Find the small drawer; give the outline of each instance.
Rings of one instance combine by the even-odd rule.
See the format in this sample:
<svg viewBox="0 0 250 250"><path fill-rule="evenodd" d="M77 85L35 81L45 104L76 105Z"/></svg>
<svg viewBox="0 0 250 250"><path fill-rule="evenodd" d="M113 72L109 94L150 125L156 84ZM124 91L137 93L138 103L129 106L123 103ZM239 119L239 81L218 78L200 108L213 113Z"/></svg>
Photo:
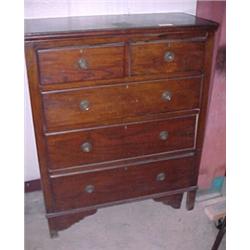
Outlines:
<svg viewBox="0 0 250 250"><path fill-rule="evenodd" d="M106 79L119 78L124 76L124 68L125 56L124 43L116 43L118 44L96 45L90 46L68 47L57 48L42 50L38 50L38 56L40 79L40 84L47 84L93 80Z"/></svg>
<svg viewBox="0 0 250 250"><path fill-rule="evenodd" d="M178 73L192 71L196 71L200 72L203 70L204 58L205 43L201 42L167 41L156 41L152 42L141 42L135 43L131 45L131 73L133 76L142 75L157 74L174 73Z"/></svg>
<svg viewBox="0 0 250 250"><path fill-rule="evenodd" d="M139 83L124 84L117 86L102 87L79 90L66 91L55 93L49 93L43 94L44 109L46 124L46 130L49 132L66 130L105 125L120 123L125 123L129 121L140 121L143 116L166 113L172 111L188 110L192 109L199 108L201 87L202 78L198 78L180 79L176 79Z"/></svg>
<svg viewBox="0 0 250 250"><path fill-rule="evenodd" d="M196 115L179 118L173 118L165 120L159 120L134 124L97 129L93 129L86 131L47 136L47 141L50 165L49 163L50 169L58 169L81 165L129 158L139 156L154 154L171 151L195 148Z"/></svg>
<svg viewBox="0 0 250 250"><path fill-rule="evenodd" d="M196 184L196 178L193 157L186 157L186 158L171 160L157 162L114 169L85 173L53 178L51 182L54 195L56 210L65 210L94 205L127 199L134 198L145 195L149 195L192 186Z"/></svg>

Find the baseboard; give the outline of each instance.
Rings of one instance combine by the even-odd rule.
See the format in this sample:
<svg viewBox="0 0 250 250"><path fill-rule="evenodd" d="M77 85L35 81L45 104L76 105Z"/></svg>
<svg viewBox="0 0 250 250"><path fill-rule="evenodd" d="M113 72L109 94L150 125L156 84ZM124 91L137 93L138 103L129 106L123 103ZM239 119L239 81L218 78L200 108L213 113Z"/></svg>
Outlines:
<svg viewBox="0 0 250 250"><path fill-rule="evenodd" d="M199 189L196 196L196 201L199 202L203 202L203 201L212 199L223 196L224 195L225 197L225 192L226 180L225 176L217 176L219 177L215 177L211 183L210 187L206 189Z"/></svg>
<svg viewBox="0 0 250 250"><path fill-rule="evenodd" d="M25 193L27 192L31 192L41 190L41 184L40 179L34 179L36 180L26 181L24 184L25 189Z"/></svg>

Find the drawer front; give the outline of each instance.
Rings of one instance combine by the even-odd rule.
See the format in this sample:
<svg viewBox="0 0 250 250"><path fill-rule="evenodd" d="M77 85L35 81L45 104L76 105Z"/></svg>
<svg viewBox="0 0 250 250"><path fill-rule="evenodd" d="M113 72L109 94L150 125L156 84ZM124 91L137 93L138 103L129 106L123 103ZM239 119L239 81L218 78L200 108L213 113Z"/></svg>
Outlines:
<svg viewBox="0 0 250 250"><path fill-rule="evenodd" d="M196 115L185 117L186 118L175 118L164 120L112 127L100 129L96 129L82 132L76 132L58 135L48 136L47 140L50 163L50 168L53 169L66 168L71 166L75 166L87 164L122 159L139 156L159 153L163 152L193 148L195 145Z"/></svg>
<svg viewBox="0 0 250 250"><path fill-rule="evenodd" d="M205 43L201 42L172 42L156 41L153 43L141 43L135 44L131 46L131 74L135 76L138 75L159 74L184 72L191 71L202 71L204 62L204 55Z"/></svg>
<svg viewBox="0 0 250 250"><path fill-rule="evenodd" d="M123 42L118 44L111 44L99 46L93 46L71 47L43 50L38 50L38 55L40 79L40 84L48 84L68 82L90 80L106 79L119 78L124 76L125 51Z"/></svg>
<svg viewBox="0 0 250 250"><path fill-rule="evenodd" d="M165 80L147 83L136 83L119 85L119 86L104 87L55 93L43 94L44 107L47 131L55 131L73 129L127 122L133 120L141 120L141 117L146 115L164 113L172 111L186 110L190 109L199 108L201 83L201 78L195 78L191 79Z"/></svg>
<svg viewBox="0 0 250 250"><path fill-rule="evenodd" d="M196 178L193 158L189 157L181 159L156 162L142 165L132 166L114 169L110 170L100 171L55 178L51 180L56 208L60 210L72 209L87 206L120 200L138 197L144 195L146 195L184 188L195 185Z"/></svg>

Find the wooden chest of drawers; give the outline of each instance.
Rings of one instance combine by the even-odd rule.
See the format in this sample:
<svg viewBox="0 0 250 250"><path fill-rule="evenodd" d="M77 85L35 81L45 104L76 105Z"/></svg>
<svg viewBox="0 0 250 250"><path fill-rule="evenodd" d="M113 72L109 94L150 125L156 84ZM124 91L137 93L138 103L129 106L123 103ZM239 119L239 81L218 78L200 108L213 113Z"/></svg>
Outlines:
<svg viewBox="0 0 250 250"><path fill-rule="evenodd" d="M58 231L66 228L86 216L94 213L102 207L143 199L152 198L179 209L182 199L183 193L187 192L187 210L192 209L194 205L205 124L213 46L213 39L217 24L191 15L170 13L172 14L152 14L85 17L25 20L25 51L33 116L42 183L45 200L46 210L51 236L56 235Z"/></svg>

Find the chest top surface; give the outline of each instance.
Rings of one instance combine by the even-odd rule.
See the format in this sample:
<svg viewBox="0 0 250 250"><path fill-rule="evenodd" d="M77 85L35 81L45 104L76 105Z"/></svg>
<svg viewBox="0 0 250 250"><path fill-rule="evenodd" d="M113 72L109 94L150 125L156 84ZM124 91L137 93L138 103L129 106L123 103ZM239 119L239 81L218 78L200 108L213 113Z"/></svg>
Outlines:
<svg viewBox="0 0 250 250"><path fill-rule="evenodd" d="M184 13L154 13L152 14L133 14L115 15L87 16L51 18L35 19L26 19L24 24L25 28L25 39L29 40L47 38L51 38L63 36L72 35L72 33L80 35L102 32L104 34L112 32L113 33L125 32L129 30L134 30L135 31L149 29L161 29L170 31L177 28L205 29L217 29L217 23L188 14Z"/></svg>

